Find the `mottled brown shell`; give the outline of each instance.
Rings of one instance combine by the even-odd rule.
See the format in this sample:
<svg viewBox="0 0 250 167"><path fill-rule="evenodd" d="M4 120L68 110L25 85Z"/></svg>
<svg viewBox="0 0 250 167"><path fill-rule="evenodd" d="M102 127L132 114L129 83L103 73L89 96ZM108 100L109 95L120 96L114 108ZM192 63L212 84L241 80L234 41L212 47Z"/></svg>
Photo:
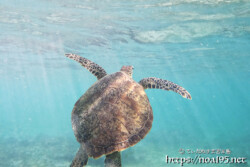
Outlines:
<svg viewBox="0 0 250 167"><path fill-rule="evenodd" d="M86 148L88 156L95 158L117 151L121 151L129 147L134 145L144 138L151 128L153 119L152 109L147 96L142 86L134 81L134 80L123 72L118 72L107 76L106 76L98 81L89 88L86 92L76 103L72 113L72 124L75 135L78 141Z"/></svg>

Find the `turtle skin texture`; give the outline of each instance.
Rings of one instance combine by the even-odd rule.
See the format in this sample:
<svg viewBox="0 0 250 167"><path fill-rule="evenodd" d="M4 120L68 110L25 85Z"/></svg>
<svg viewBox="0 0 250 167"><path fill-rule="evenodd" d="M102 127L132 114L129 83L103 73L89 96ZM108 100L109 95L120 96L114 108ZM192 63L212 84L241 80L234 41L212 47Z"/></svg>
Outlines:
<svg viewBox="0 0 250 167"><path fill-rule="evenodd" d="M123 72L116 72L116 73L108 75L99 80L90 87L82 97L76 102L71 115L72 127L77 140L86 150L89 157L98 158L103 155L107 155L117 151L121 151L138 143L142 139L143 139L150 130L152 126L153 117L152 108L143 87L132 79L132 78Z"/></svg>

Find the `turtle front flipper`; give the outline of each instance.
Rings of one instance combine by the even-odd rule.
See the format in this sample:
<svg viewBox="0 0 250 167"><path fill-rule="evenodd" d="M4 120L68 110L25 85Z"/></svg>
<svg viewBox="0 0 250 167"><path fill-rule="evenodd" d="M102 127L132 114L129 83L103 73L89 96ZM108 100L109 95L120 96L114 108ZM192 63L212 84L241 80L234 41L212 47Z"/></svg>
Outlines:
<svg viewBox="0 0 250 167"><path fill-rule="evenodd" d="M170 90L175 92L179 94L183 97L188 99L192 99L192 98L188 91L186 90L182 87L170 81L161 79L159 78L149 77L151 78L145 78L140 81L139 84L141 84L144 88L145 89L149 88L150 89L159 89Z"/></svg>
<svg viewBox="0 0 250 167"><path fill-rule="evenodd" d="M69 53L71 54L65 54L65 56L78 62L89 71L98 78L98 80L102 78L107 75L106 71L100 66L97 64L89 60L78 55L73 54Z"/></svg>
<svg viewBox="0 0 250 167"><path fill-rule="evenodd" d="M83 167L87 165L88 160L88 156L86 150L82 147L84 146L80 146L80 147L75 157L70 166L71 167Z"/></svg>
<svg viewBox="0 0 250 167"><path fill-rule="evenodd" d="M120 152L114 152L114 153L107 155L106 156L105 163L105 167L121 167L121 156Z"/></svg>

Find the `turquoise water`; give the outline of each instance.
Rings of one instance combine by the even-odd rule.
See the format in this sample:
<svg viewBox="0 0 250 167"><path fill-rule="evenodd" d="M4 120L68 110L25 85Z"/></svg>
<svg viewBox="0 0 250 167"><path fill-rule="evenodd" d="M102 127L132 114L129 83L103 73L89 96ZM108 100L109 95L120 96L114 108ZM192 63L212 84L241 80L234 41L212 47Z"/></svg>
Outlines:
<svg viewBox="0 0 250 167"><path fill-rule="evenodd" d="M60 0L39 0L13 1L1 0L0 5L0 167L26 167L31 166L42 167L53 166L58 167L69 166L79 147L72 130L70 116L75 102L97 79L77 63L63 56L66 53L75 53L85 57L99 64L109 73L119 71L122 65L131 65L135 67L133 77L137 82L146 77L157 77L169 80L182 86L188 90L192 96L192 101L183 98L176 93L159 90L145 90L148 96L154 112L154 120L152 129L148 135L137 145L122 152L122 164L126 167L150 167L181 166L177 164L167 164L164 156L177 157L194 157L198 154L180 154L178 149L231 149L230 157L245 157L250 158L250 132L249 128L250 110L249 98L250 86L250 1L245 0L181 0L117 1L88 1L74 0L70 1ZM96 167L103 166L104 157L97 160L89 159L88 167ZM248 164L198 164L194 166L248 166ZM217 156L217 154L205 154L204 157L211 156ZM193 166L191 163L183 166Z"/></svg>

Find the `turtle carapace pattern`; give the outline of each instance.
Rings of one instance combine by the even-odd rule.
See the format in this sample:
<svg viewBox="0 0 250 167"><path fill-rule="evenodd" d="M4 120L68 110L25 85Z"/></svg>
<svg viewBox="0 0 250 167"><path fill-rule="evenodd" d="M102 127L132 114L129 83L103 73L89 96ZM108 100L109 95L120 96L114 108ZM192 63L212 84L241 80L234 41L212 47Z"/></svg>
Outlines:
<svg viewBox="0 0 250 167"><path fill-rule="evenodd" d="M184 98L191 99L191 95L182 87L172 82L157 78L145 78L138 82L134 81L132 77L133 70L133 66L123 66L120 71L112 74L107 74L103 68L95 63L87 59L74 54L66 54L65 56L70 58L80 63L84 67L88 69L91 73L97 77L98 81L93 84L79 99L75 104L71 116L72 127L76 138L80 145L80 147L74 159L71 164L71 167L81 167L86 165L89 157L96 158L106 155L105 163L105 167L121 167L121 156L120 152L136 144L146 136L152 127L153 115L152 108L144 89L161 89L173 91L179 94Z"/></svg>

